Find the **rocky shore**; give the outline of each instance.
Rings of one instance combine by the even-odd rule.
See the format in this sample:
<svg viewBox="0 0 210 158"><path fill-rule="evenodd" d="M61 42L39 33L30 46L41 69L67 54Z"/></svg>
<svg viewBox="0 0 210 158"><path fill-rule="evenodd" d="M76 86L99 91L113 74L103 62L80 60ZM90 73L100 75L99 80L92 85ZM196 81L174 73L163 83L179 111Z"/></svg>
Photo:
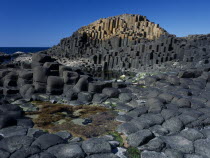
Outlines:
<svg viewBox="0 0 210 158"><path fill-rule="evenodd" d="M210 35L197 35L184 38L179 38L169 34L163 29L148 20L142 15L124 15L101 19L75 32L71 37L63 39L58 45L46 51L29 54L20 53L11 55L0 53L0 158L210 158L210 58ZM135 77L123 75L114 80L106 80L96 78L85 70L94 70L98 72L104 70L131 71L138 72Z"/></svg>
<svg viewBox="0 0 210 158"><path fill-rule="evenodd" d="M23 63L18 67L5 64L1 68L1 104L0 109L1 113L0 118L0 158L10 158L22 157L39 158L49 157L66 158L88 157L95 158L128 157L129 152L125 152L131 147L137 149L142 158L180 158L184 157L189 158L205 158L209 157L210 145L210 121L209 87L210 75L209 69L193 69L184 71L163 73L146 75L144 78L136 77L134 83L122 79L118 82L98 81L90 76L72 68L58 64L56 61L46 54L37 53L32 56L33 60L31 64L27 65ZM90 106L91 104L95 104L118 111L118 116L114 119L120 123L115 129L123 138L124 147L121 142L117 141L113 135L106 134L102 136L90 138L86 140L76 137L67 131L62 131L52 134L40 129L33 128L34 124L32 120L24 114L27 112L37 110L32 106L31 101L49 101L55 104L61 104L77 106L82 105Z"/></svg>

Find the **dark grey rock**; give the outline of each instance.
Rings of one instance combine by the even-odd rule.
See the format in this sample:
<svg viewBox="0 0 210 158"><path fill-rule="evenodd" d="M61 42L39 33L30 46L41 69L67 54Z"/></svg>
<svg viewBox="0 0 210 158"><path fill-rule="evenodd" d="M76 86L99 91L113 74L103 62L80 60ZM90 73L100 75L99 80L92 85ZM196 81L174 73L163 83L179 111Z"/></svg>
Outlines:
<svg viewBox="0 0 210 158"><path fill-rule="evenodd" d="M173 97L174 96L168 93L163 93L158 96L158 97L166 101L166 103L170 103L172 101Z"/></svg>
<svg viewBox="0 0 210 158"><path fill-rule="evenodd" d="M8 126L15 125L16 124L16 120L12 117L4 115L1 115L0 118L0 129L1 129Z"/></svg>
<svg viewBox="0 0 210 158"><path fill-rule="evenodd" d="M111 98L115 98L119 96L119 90L115 88L104 88L102 91L102 93L106 95Z"/></svg>
<svg viewBox="0 0 210 158"><path fill-rule="evenodd" d="M186 153L185 158L202 158L204 157L199 155L193 154L187 154Z"/></svg>
<svg viewBox="0 0 210 158"><path fill-rule="evenodd" d="M78 94L78 100L82 101L83 102L91 102L93 97L93 93L85 92L81 92L79 93Z"/></svg>
<svg viewBox="0 0 210 158"><path fill-rule="evenodd" d="M142 145L144 144L150 140L154 137L152 133L148 130L141 130L137 132L129 135L127 138L128 142L128 144L134 147L139 147L137 146Z"/></svg>
<svg viewBox="0 0 210 158"><path fill-rule="evenodd" d="M85 141L83 141L82 146L82 147L86 154L90 155L91 154L109 153L111 152L111 147L109 143L103 139L97 138L91 138Z"/></svg>
<svg viewBox="0 0 210 158"><path fill-rule="evenodd" d="M108 96L104 94L94 94L92 102L97 103L101 103L107 100L108 98Z"/></svg>
<svg viewBox="0 0 210 158"><path fill-rule="evenodd" d="M26 136L11 136L13 137L8 137L1 140L0 143L0 147L8 152L12 153L17 150L23 147L29 147L34 140L33 138Z"/></svg>
<svg viewBox="0 0 210 158"><path fill-rule="evenodd" d="M94 154L87 157L88 158L118 158L118 156L117 156L112 153L109 153L105 154Z"/></svg>
<svg viewBox="0 0 210 158"><path fill-rule="evenodd" d="M191 107L191 103L188 99L184 98L180 98L177 102L177 105L181 108L190 108Z"/></svg>
<svg viewBox="0 0 210 158"><path fill-rule="evenodd" d="M174 117L170 119L165 121L162 125L163 127L164 128L170 131L171 135L172 134L176 133L180 131L184 128L183 124L178 118Z"/></svg>
<svg viewBox="0 0 210 158"><path fill-rule="evenodd" d="M185 129L180 132L181 135L189 140L194 141L198 139L200 139L204 138L204 135L202 133L195 129L189 128L191 129Z"/></svg>
<svg viewBox="0 0 210 158"><path fill-rule="evenodd" d="M30 128L34 126L34 124L32 120L28 119L17 119L17 126L27 127Z"/></svg>
<svg viewBox="0 0 210 158"><path fill-rule="evenodd" d="M146 105L147 105L149 109L148 108L148 112L155 113L160 113L161 111L164 107L163 101L157 98L153 98L149 99L146 103Z"/></svg>
<svg viewBox="0 0 210 158"><path fill-rule="evenodd" d="M65 131L60 131L56 133L54 133L63 139L66 140L70 139L72 136L69 132Z"/></svg>
<svg viewBox="0 0 210 158"><path fill-rule="evenodd" d="M119 99L123 102L128 102L132 100L132 94L130 93L122 93L119 95Z"/></svg>
<svg viewBox="0 0 210 158"><path fill-rule="evenodd" d="M64 83L63 79L57 76L49 76L47 80L47 93L55 95L58 95L63 93L63 89Z"/></svg>
<svg viewBox="0 0 210 158"><path fill-rule="evenodd" d="M162 153L161 153L153 151L145 151L141 153L141 158L168 158Z"/></svg>
<svg viewBox="0 0 210 158"><path fill-rule="evenodd" d="M94 83L89 83L88 88L88 92L95 93L101 93L103 88L104 84L100 82L92 82Z"/></svg>
<svg viewBox="0 0 210 158"><path fill-rule="evenodd" d="M194 116L189 115L182 113L184 114L179 115L178 117L182 122L185 126L186 125L197 120L198 119Z"/></svg>
<svg viewBox="0 0 210 158"><path fill-rule="evenodd" d="M66 84L76 84L79 79L80 75L76 72L70 71L63 71L63 73L61 72L59 73L64 74L60 76L63 76L64 82Z"/></svg>
<svg viewBox="0 0 210 158"><path fill-rule="evenodd" d="M78 93L79 92L83 91L87 91L88 89L88 77L86 76L82 77L81 77L73 88L74 91Z"/></svg>
<svg viewBox="0 0 210 158"><path fill-rule="evenodd" d="M131 116L125 115L119 115L116 117L116 121L123 122L127 122L133 119Z"/></svg>
<svg viewBox="0 0 210 158"><path fill-rule="evenodd" d="M46 152L41 152L40 154L36 154L29 157L30 158L57 158L55 156L45 151Z"/></svg>
<svg viewBox="0 0 210 158"><path fill-rule="evenodd" d="M210 157L210 140L208 139L199 139L201 140L196 140L194 143L195 149L195 153L201 155L205 157L206 156L208 158Z"/></svg>
<svg viewBox="0 0 210 158"><path fill-rule="evenodd" d="M116 105L115 109L125 111L127 112L132 110L133 108L130 106L124 103L117 103L117 107Z"/></svg>
<svg viewBox="0 0 210 158"><path fill-rule="evenodd" d="M39 147L43 150L44 149L46 149L52 146L66 142L62 139L62 138L56 135L52 134L44 134L42 135L35 140L32 145L38 146Z"/></svg>
<svg viewBox="0 0 210 158"><path fill-rule="evenodd" d="M161 114L165 120L167 120L180 114L181 113L177 110L171 109L163 109L161 112Z"/></svg>
<svg viewBox="0 0 210 158"><path fill-rule="evenodd" d="M124 133L125 135L129 135L129 134L137 132L139 130L135 125L130 122L128 122L126 123L121 124L117 127L117 131L120 133Z"/></svg>
<svg viewBox="0 0 210 158"><path fill-rule="evenodd" d="M156 125L154 126L150 127L152 128L148 128L153 132L155 136L163 136L169 133L169 130L168 130L164 128L160 125Z"/></svg>
<svg viewBox="0 0 210 158"><path fill-rule="evenodd" d="M27 134L27 136L37 138L42 135L47 133L43 131L38 129L33 128L29 128Z"/></svg>
<svg viewBox="0 0 210 158"><path fill-rule="evenodd" d="M164 138L163 136L163 141L173 149L177 150L184 153L193 153L194 151L194 147L192 141L190 141L187 139L183 137L179 136L165 136Z"/></svg>
<svg viewBox="0 0 210 158"><path fill-rule="evenodd" d="M28 129L24 127L18 126L12 126L10 127L4 128L0 130L0 135L3 135L4 137L19 136L23 136L27 134L27 131Z"/></svg>
<svg viewBox="0 0 210 158"><path fill-rule="evenodd" d="M58 158L82 158L84 157L84 153L79 145L63 144L58 144L60 145L56 145L47 149L47 153L48 152L52 154Z"/></svg>
<svg viewBox="0 0 210 158"><path fill-rule="evenodd" d="M0 149L0 157L3 158L9 158L10 154L10 153L2 149Z"/></svg>
<svg viewBox="0 0 210 158"><path fill-rule="evenodd" d="M148 109L148 107L138 107L140 108L136 108L126 113L126 115L133 117L138 117L142 115L143 114L147 113Z"/></svg>
<svg viewBox="0 0 210 158"><path fill-rule="evenodd" d="M164 148L165 144L160 138L155 138L151 140L148 142L148 143L137 148L142 151L144 150L155 151L159 152Z"/></svg>
<svg viewBox="0 0 210 158"><path fill-rule="evenodd" d="M210 139L210 129L208 128L202 130L201 131L205 137Z"/></svg>
<svg viewBox="0 0 210 158"><path fill-rule="evenodd" d="M167 157L168 158L184 158L184 156L182 152L172 149L166 149L165 152L164 152Z"/></svg>
<svg viewBox="0 0 210 158"><path fill-rule="evenodd" d="M41 66L38 66L34 68L33 71L33 81L35 82L46 83L47 81L47 77L49 73L48 69Z"/></svg>
<svg viewBox="0 0 210 158"><path fill-rule="evenodd" d="M35 154L40 153L41 150L37 147L35 146L31 146L33 147L29 147L21 148L22 149L15 151L17 152L11 153L13 154L9 157L12 158L21 158L19 157L24 158L28 158L30 156Z"/></svg>

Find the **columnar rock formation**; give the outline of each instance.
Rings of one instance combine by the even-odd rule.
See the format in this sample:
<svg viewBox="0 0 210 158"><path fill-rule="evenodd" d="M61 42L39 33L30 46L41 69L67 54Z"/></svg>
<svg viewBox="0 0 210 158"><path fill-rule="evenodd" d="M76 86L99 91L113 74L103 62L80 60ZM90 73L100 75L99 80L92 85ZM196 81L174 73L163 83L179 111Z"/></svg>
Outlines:
<svg viewBox="0 0 210 158"><path fill-rule="evenodd" d="M143 71L167 67L173 63L171 62L197 62L208 63L208 56L210 41L210 35L191 36L184 38L179 38L166 32L164 29L146 19L146 17L139 15L125 14L123 15L102 19L101 19L87 26L81 28L72 35L71 37L62 39L60 43L46 52L50 54L59 57L65 57L71 61L76 61L81 60L82 66L87 68L96 69L120 70L137 71ZM205 61L201 60L205 55Z"/></svg>

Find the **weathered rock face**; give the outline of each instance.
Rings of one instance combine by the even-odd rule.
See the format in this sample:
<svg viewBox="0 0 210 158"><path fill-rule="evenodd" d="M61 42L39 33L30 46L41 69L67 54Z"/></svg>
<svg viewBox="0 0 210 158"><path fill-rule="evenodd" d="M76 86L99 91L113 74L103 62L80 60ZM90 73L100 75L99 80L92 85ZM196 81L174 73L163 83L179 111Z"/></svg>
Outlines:
<svg viewBox="0 0 210 158"><path fill-rule="evenodd" d="M189 67L197 67L209 64L210 50L210 35L201 35L189 36L185 38L179 38L171 35L154 23L146 19L146 17L140 15L126 14L122 15L101 19L87 26L83 27L78 30L70 37L62 39L60 43L47 51L48 54L53 55L60 58L65 57L67 61L77 61L77 64L82 67L99 70L118 70L139 71L156 70L175 67L181 67L185 65Z"/></svg>

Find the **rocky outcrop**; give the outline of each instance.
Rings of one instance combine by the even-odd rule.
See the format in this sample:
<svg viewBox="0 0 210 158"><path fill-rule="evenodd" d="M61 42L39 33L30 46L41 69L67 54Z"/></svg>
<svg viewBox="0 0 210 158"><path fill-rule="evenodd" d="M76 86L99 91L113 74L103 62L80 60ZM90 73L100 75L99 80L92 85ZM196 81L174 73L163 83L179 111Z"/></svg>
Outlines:
<svg viewBox="0 0 210 158"><path fill-rule="evenodd" d="M166 32L166 31L157 25L151 22L145 17L140 15L124 14L125 15L116 16L99 20L87 26L85 26L79 29L70 37L62 39L60 43L47 51L48 54L53 55L58 58L62 63L71 64L71 66L79 66L87 69L102 70L111 70L142 71L152 71L172 69L175 67L181 69L187 67L202 67L208 65L209 67L210 47L209 49L210 41L210 35L193 35L183 38L179 38Z"/></svg>

